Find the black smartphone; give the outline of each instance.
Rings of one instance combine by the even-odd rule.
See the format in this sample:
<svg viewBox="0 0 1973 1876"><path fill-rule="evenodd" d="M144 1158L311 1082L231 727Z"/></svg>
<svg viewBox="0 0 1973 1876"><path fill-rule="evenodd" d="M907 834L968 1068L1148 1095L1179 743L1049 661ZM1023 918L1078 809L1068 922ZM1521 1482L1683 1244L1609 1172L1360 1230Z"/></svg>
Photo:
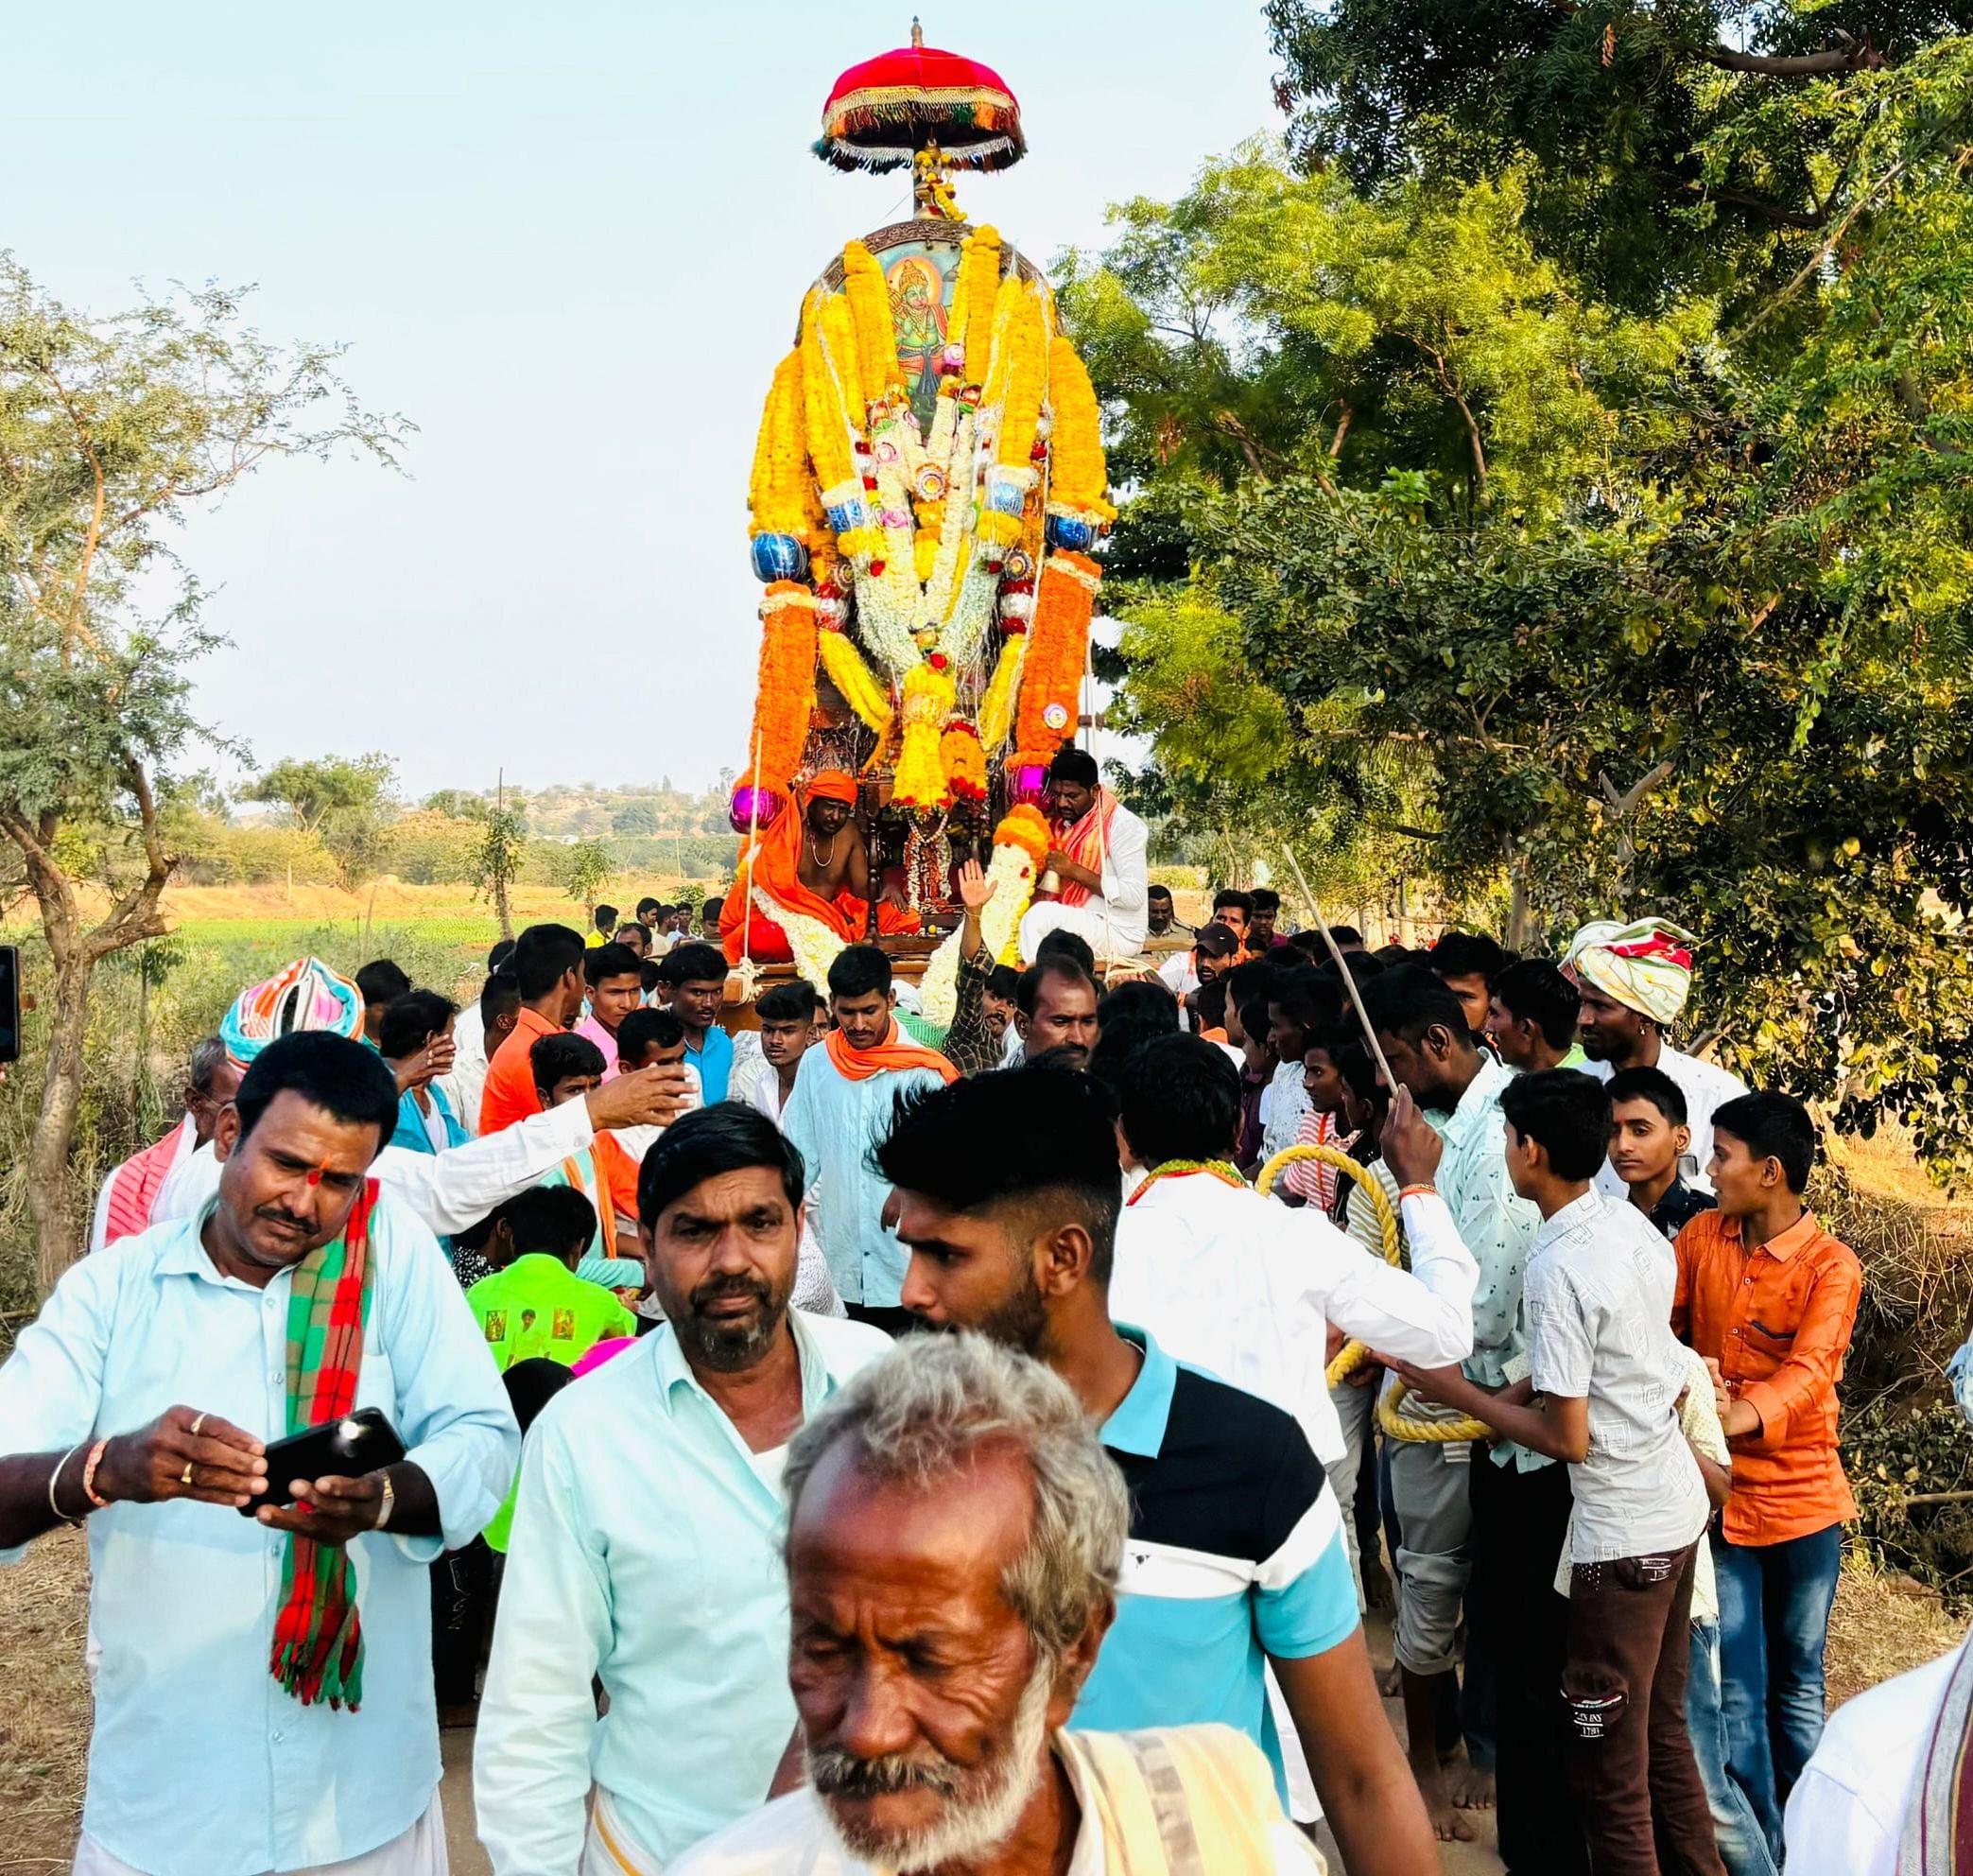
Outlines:
<svg viewBox="0 0 1973 1876"><path fill-rule="evenodd" d="M0 1065L14 1063L20 1059L21 1038L20 953L17 946L0 944Z"/></svg>
<svg viewBox="0 0 1973 1876"><path fill-rule="evenodd" d="M326 1477L356 1477L402 1461L407 1452L398 1433L379 1408L362 1408L340 1419L329 1421L268 1444L266 1452L268 1489L240 1509L243 1516L253 1517L262 1505L286 1506L293 1502L290 1482Z"/></svg>

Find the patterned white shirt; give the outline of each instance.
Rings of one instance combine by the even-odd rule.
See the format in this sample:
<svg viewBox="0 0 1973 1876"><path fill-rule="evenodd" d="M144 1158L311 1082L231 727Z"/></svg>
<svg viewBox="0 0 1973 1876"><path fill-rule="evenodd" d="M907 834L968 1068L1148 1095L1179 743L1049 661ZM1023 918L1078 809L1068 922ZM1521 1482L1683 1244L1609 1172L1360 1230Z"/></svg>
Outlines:
<svg viewBox="0 0 1973 1876"><path fill-rule="evenodd" d="M1710 1513L1704 1482L1679 1424L1675 1404L1687 1378L1685 1352L1669 1329L1677 1266L1670 1247L1642 1213L1630 1204L1613 1205L1593 1189L1544 1223L1536 1234L1526 1279L1525 1299L1532 1380L1540 1393L1587 1400L1589 1445L1586 1459L1569 1468L1574 1503L1572 1561L1579 1566L1684 1549L1704 1531Z"/></svg>

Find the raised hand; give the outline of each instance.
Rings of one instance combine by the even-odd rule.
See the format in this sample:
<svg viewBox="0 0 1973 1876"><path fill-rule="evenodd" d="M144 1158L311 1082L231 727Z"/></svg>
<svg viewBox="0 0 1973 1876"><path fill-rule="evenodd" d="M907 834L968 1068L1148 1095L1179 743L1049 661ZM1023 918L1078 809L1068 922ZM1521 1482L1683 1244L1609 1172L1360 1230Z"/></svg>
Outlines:
<svg viewBox="0 0 1973 1876"><path fill-rule="evenodd" d="M644 1125L667 1126L693 1104L691 1082L684 1063L669 1063L625 1072L584 1096L591 1124L598 1130Z"/></svg>
<svg viewBox="0 0 1973 1876"><path fill-rule="evenodd" d="M958 879L960 897L966 912L977 914L983 910L996 894L998 882L991 878L976 858L966 861L960 870Z"/></svg>

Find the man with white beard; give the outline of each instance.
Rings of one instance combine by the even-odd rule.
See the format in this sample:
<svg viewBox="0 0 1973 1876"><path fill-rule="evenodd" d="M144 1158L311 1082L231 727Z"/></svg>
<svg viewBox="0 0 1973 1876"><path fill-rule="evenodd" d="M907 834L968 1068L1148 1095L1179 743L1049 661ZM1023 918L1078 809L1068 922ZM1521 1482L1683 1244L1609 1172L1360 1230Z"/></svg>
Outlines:
<svg viewBox="0 0 1973 1876"><path fill-rule="evenodd" d="M1063 1730L1113 1616L1129 1515L1123 1481L1069 1388L1040 1364L973 1335L913 1338L865 1369L793 1441L786 1475L791 1627L788 1674L805 1746L808 1784L705 1842L672 1867L668 1876L863 1876L874 1870L989 1876L1050 1869L1097 1876L1196 1868L1234 1876L1320 1869L1314 1849L1280 1813L1267 1759L1234 1728L1204 1725L1116 1734Z"/></svg>

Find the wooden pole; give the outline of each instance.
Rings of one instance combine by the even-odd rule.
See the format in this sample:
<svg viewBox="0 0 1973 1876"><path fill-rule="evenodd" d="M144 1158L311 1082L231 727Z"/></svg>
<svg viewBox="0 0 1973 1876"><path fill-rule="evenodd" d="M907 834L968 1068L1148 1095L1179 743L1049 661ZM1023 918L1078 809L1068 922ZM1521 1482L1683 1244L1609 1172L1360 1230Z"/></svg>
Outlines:
<svg viewBox="0 0 1973 1876"><path fill-rule="evenodd" d="M1394 1092L1400 1085L1393 1073L1377 1040L1376 1034L1365 1010L1357 982L1342 952L1332 936L1328 923L1292 850L1284 845L1283 851L1323 939L1341 977L1344 986L1363 1030L1367 1045L1387 1086Z"/></svg>
<svg viewBox="0 0 1973 1876"><path fill-rule="evenodd" d="M751 958L751 918L753 895L753 862L757 842L758 806L761 784L759 772L763 732L756 728L751 775L748 843L745 863L747 891L743 915L743 960ZM792 797L784 807L783 812L796 812L799 805ZM736 890L739 884L736 868Z"/></svg>

